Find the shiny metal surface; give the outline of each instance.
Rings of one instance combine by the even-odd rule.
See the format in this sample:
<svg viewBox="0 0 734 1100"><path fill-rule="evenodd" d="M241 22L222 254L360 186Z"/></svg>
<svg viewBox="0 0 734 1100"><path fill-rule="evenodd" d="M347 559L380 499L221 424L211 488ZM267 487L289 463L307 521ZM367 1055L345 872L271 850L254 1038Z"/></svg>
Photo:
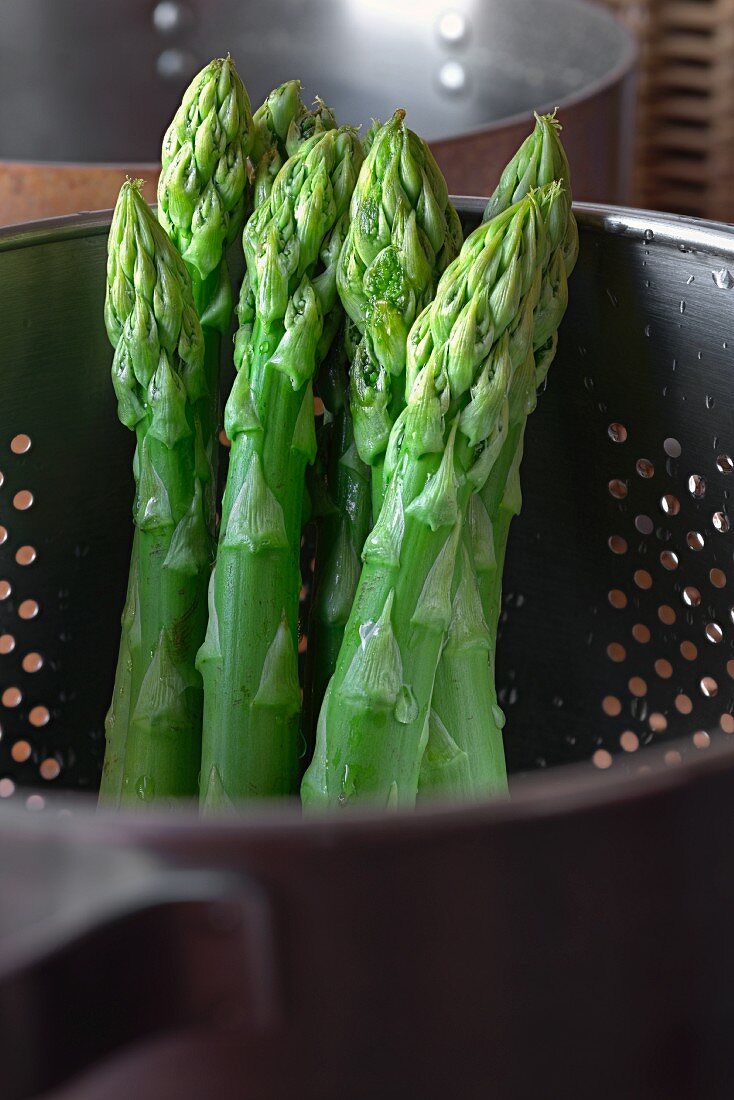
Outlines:
<svg viewBox="0 0 734 1100"><path fill-rule="evenodd" d="M157 158L161 134L189 77L212 57L231 51L256 105L276 83L298 75L308 92L335 104L342 120L361 125L405 105L413 125L428 139L436 140L570 99L603 81L630 58L628 34L606 13L573 0L420 0L311 0L309 4L287 0L264 4L190 0L154 5L147 0L65 0L4 0L0 62L4 75L4 93L0 110L0 157L24 160L143 161Z"/></svg>
<svg viewBox="0 0 734 1100"><path fill-rule="evenodd" d="M112 817L81 806L62 819L62 787L90 785L101 758L101 721L110 688L129 535L129 451L109 393L109 353L101 321L106 218L89 218L0 232L0 470L0 523L8 528L0 563L12 590L0 604L0 637L14 636L15 648L0 655L0 688L19 687L21 704L0 708L0 923L9 937L24 921L14 879L29 874L36 912L53 908L53 874L44 898L44 859L66 862L80 894L103 895L106 880L89 881L94 859L140 857L145 867L221 868L247 877L269 904L274 969L284 974L283 1016L258 1032L249 1008L229 1003L194 1027L111 1053L55 1095L60 1100L247 1098L278 1100L293 1093L311 1099L384 1095L476 1098L497 1097L554 1096L675 1100L731 1095L734 968L729 947L734 895L729 838L734 828L733 674L734 533L729 526L730 483L734 478L734 404L730 373L734 351L734 228L637 211L580 206L581 250L556 363L529 426L523 473L524 506L510 545L499 678L514 776L510 803L421 809L414 815L301 821L296 807L262 807L235 821ZM37 1021L53 1020L59 1044L76 1034L87 972L116 944L102 931L91 953L83 946L61 1007L41 981L1 1003L15 1030L0 1028L1 1059L41 1058L48 1033ZM130 955L164 1014L175 1007L176 990ZM110 997L108 1025L119 1044L129 1036L131 1005ZM25 673L21 659L33 648L45 657L40 672ZM36 495L27 512L13 508L13 494L26 487ZM21 568L15 558L20 544L37 547L37 561ZM459 202L467 227L479 216L483 202ZM44 759L62 762L57 780L38 777ZM20 619L20 602L31 597L40 605L36 618ZM34 706L49 707L48 725L31 725ZM12 451L18 432L31 437L30 450ZM12 750L27 741L31 755L18 762ZM88 1059L102 1054L90 1031Z"/></svg>
<svg viewBox="0 0 734 1100"><path fill-rule="evenodd" d="M711 741L733 733L734 571L728 509L734 457L734 409L731 392L734 230L640 211L579 209L582 243L556 365L530 424L523 472L524 508L513 534L506 586L506 628L500 647L499 688L507 716L507 756L514 772L576 760L633 767L638 746L677 738L673 761ZM90 217L0 233L1 371L0 376L0 522L8 534L0 549L5 598L0 601L0 633L12 648L0 656L0 688L11 691L1 712L0 780L90 788L96 783L103 747L102 723L110 689L131 529L129 518L131 438L118 426L108 374L110 353L102 322L106 217ZM461 200L467 225L479 216L482 200ZM34 548L36 559L25 566L15 558L22 546ZM30 673L22 663L29 654L40 654L43 667ZM19 433L30 440L29 450L13 442Z"/></svg>
<svg viewBox="0 0 734 1100"><path fill-rule="evenodd" d="M336 107L340 120L361 124L405 106L412 127L432 142L452 191L482 193L491 190L502 166L529 128L532 110L561 106L578 197L617 202L626 198L631 143L634 48L627 32L605 11L575 0L272 0L267 4L229 0L105 0L3 0L0 48L3 94L0 104L0 224L111 205L124 168L153 180L163 131L191 74L212 56L232 52L256 106L276 83L298 75L308 97L318 93ZM58 168L59 162L78 162L71 171ZM122 166L111 179L110 174L109 161Z"/></svg>

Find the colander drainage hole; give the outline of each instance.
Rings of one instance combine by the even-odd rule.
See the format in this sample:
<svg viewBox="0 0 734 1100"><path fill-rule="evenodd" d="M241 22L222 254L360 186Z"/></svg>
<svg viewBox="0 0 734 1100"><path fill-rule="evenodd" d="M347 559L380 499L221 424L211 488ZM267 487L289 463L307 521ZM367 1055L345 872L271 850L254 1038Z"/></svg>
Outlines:
<svg viewBox="0 0 734 1100"><path fill-rule="evenodd" d="M34 498L32 492L28 490L20 490L13 496L13 505L17 510L22 511L28 510L34 504Z"/></svg>
<svg viewBox="0 0 734 1100"><path fill-rule="evenodd" d="M18 565L25 567L33 563L37 557L37 552L34 546L28 545L22 545L17 551L15 555L15 559Z"/></svg>
<svg viewBox="0 0 734 1100"><path fill-rule="evenodd" d="M14 454L19 455L26 453L31 448L32 442L30 437L24 433L20 433L11 440L10 449Z"/></svg>
<svg viewBox="0 0 734 1100"><path fill-rule="evenodd" d="M25 672L31 674L38 672L43 666L43 656L37 652L28 652L23 658L22 663L22 667Z"/></svg>

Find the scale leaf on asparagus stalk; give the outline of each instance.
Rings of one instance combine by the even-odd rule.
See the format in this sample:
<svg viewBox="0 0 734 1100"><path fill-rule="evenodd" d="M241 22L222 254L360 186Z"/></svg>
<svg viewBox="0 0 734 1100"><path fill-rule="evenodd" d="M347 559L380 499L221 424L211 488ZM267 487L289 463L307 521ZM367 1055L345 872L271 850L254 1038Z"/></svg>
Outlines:
<svg viewBox="0 0 734 1100"><path fill-rule="evenodd" d="M405 112L398 109L388 123L371 133L370 150L363 165L352 200L350 226L338 266L338 288L344 307L362 336L351 365L350 399L357 449L363 461L372 467L374 516L382 505L382 473L388 440L393 423L405 405L405 373L407 337L414 320L433 297L439 277L458 252L461 242L461 229L457 213L449 200L447 185L427 145L405 125Z"/></svg>
<svg viewBox="0 0 734 1100"><path fill-rule="evenodd" d="M333 335L337 303L335 266L345 233L345 218L361 161L361 147L355 131L346 127L317 134L303 144L278 173L269 196L244 227L243 244L247 266L238 308L239 327L235 345L236 378L225 412L225 426L232 444L216 565L210 582L208 635L198 657L205 693L201 800L205 812L228 800L293 793L297 789L299 765L298 713L300 708L296 658L300 580L299 559L305 467L315 456L312 379Z"/></svg>
<svg viewBox="0 0 734 1100"><path fill-rule="evenodd" d="M320 714L315 755L303 781L302 796L307 810L372 800L379 805L413 806L416 797L421 763L428 735L429 710L438 661L452 617L453 578L467 506L472 492L481 489L502 446L507 428L508 396L514 379L510 336L521 318L534 309L540 289L537 274L548 252L546 222L562 191L554 184L526 197L474 232L440 279L434 302L415 320L408 342L407 377L411 396L391 431L385 462L387 489L382 510L363 551L364 567L337 664Z"/></svg>
<svg viewBox="0 0 734 1100"><path fill-rule="evenodd" d="M109 233L105 323L115 351L112 374L121 423L137 434L136 468L135 534L114 696L107 722L107 749L100 797L105 803L131 802L166 807L172 797L196 795L200 756L202 696L201 681L193 663L206 627L206 588L213 543L204 503L211 467L204 457L198 420L201 396L205 392L203 339L186 267L142 196L140 181L127 181L121 189Z"/></svg>
<svg viewBox="0 0 734 1100"><path fill-rule="evenodd" d="M574 266L578 248L578 230L571 209L571 188L568 162L560 140L560 126L553 115L537 117L535 128L506 167L485 211L484 222L502 215L506 208L534 190L555 180L563 183L563 193L545 213L549 248L540 276L540 295L533 312L521 321L514 335L515 374L509 397L509 423L506 441L482 490L471 499L466 540L469 552L462 560L452 628L456 629L470 599L482 613L476 645L456 648L449 637L438 668L433 697L434 711L458 748L466 754L466 774L434 765L432 756L425 762L421 777L421 793L474 797L502 793L506 786L502 731L505 718L498 704L495 682L495 661L504 563L511 520L521 510L520 469L527 416L534 409L536 389L545 377L555 354L557 332L567 304L567 278ZM458 599L463 586L467 595Z"/></svg>

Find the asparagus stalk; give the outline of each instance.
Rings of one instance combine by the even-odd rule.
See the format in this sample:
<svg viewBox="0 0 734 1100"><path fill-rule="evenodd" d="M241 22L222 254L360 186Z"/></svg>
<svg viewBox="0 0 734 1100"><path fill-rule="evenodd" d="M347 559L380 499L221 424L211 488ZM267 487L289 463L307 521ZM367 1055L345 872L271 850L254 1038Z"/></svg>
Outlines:
<svg viewBox="0 0 734 1100"><path fill-rule="evenodd" d="M540 289L537 271L547 251L546 218L562 192L555 184L525 198L473 233L441 278L434 302L416 319L408 339L408 405L392 428L385 466L387 491L377 524L364 545L364 567L337 664L320 714L315 755L303 781L302 796L307 810L371 800L383 805L412 806L416 797L420 767L428 735L429 708L439 656L450 621L454 567L469 498L484 483L501 448L506 430L508 396L514 373L511 333L524 330L516 321L534 308Z"/></svg>
<svg viewBox="0 0 734 1100"><path fill-rule="evenodd" d="M163 140L161 173L158 186L158 215L161 225L183 256L193 284L194 301L203 329L207 399L200 398L197 418L211 475L204 478L206 524L214 531L219 399L219 370L221 335L230 325L233 297L224 252L239 232L244 219L246 200L246 159L250 147L252 126L248 96L230 58L212 61L193 80ZM115 681L115 694L106 721L107 746L99 795L107 802L118 803L121 795L127 722L122 711L129 706L133 690L132 665L127 638L135 620L134 592L129 591L122 617L122 638ZM138 573L136 562L139 546L137 535L132 550L131 578Z"/></svg>
<svg viewBox="0 0 734 1100"><path fill-rule="evenodd" d="M205 342L205 373L209 401L202 411L202 433L213 468L210 498L207 503L213 525L220 414L219 391L221 336L229 331L233 310L232 289L225 252L241 232L248 205L247 159L252 145L254 128L248 94L229 56L209 63L191 82L163 139L161 173L158 186L158 216L161 224L181 254L191 275L195 305L200 318Z"/></svg>
<svg viewBox="0 0 734 1100"><path fill-rule="evenodd" d="M305 141L317 134L336 127L335 113L317 96L312 109L308 109L300 98L301 83L297 80L290 80L274 89L253 116L253 139L251 157L254 167L254 207L261 205L269 194L276 176L288 157L294 154Z"/></svg>
<svg viewBox="0 0 734 1100"><path fill-rule="evenodd" d="M545 379L556 353L558 329L566 309L568 298L567 280L574 268L578 253L578 230L572 211L572 194L569 164L560 139L561 127L554 115L536 116L536 127L503 173L499 184L488 204L484 218L495 216L522 193L544 185L554 178L564 185L563 195L548 222L550 253L542 278L540 298L533 317L534 391L539 387ZM520 468L527 417L536 405L533 391L518 395L511 413L511 429L500 459L482 491L484 506L493 523L495 567L487 572L483 599L494 641L500 612L502 573L511 518L519 513L521 506Z"/></svg>
<svg viewBox="0 0 734 1100"><path fill-rule="evenodd" d="M202 801L205 812L243 798L293 793L298 782L298 718L300 702L296 657L301 519L306 463L313 460L315 449L312 378L333 334L331 315L337 302L335 265L345 232L344 220L361 160L361 147L354 131L347 127L314 135L280 170L268 198L246 224L243 240L247 269L238 309L240 325L234 346L237 375L225 412L225 427L232 444L216 566L210 584L208 633L198 656L205 694L202 766Z"/></svg>
<svg viewBox="0 0 734 1100"><path fill-rule="evenodd" d="M325 406L325 422L320 431L319 454L312 481L313 514L317 528L317 550L309 628L302 728L306 742L306 757L310 760L318 715L325 691L334 669L359 579L362 548L371 527L372 516L369 468L360 458L356 449L349 405L349 368L360 334L352 323L346 320L319 372L319 394Z"/></svg>
<svg viewBox="0 0 734 1100"><path fill-rule="evenodd" d="M495 683L495 655L501 603L502 575L511 520L521 509L520 469L526 420L535 405L535 394L555 355L556 333L567 304L567 278L576 260L578 235L571 207L570 173L555 116L536 117L536 126L505 169L485 211L484 221L497 216L532 190L558 180L565 186L560 199L547 210L549 251L542 273L540 296L531 319L532 350L521 370L516 372L509 397L509 429L499 457L482 490L471 502L468 538L470 553L465 559L460 584L482 612L473 644L458 648L448 641L437 672L433 701L437 716L468 759L468 790L472 796L502 793L506 786L502 733L505 718L497 702ZM456 795L453 774L426 768L420 779L422 791ZM464 602L456 594L454 616L464 614ZM515 341L519 356L525 356L526 340Z"/></svg>
<svg viewBox="0 0 734 1100"><path fill-rule="evenodd" d="M458 252L462 235L457 213L449 201L446 183L426 144L405 125L405 111L397 110L390 121L371 135L371 145L352 198L350 227L338 267L338 288L344 307L362 335L351 366L351 404L356 445L360 456L372 469L374 516L378 515L382 504L384 459L391 428L405 404L405 370L407 337L414 319L433 298L439 277Z"/></svg>
<svg viewBox="0 0 734 1100"><path fill-rule="evenodd" d="M317 715L335 665L361 567L360 558L372 511L378 515L382 502L382 467L390 426L404 406L405 347L410 324L433 296L439 276L457 252L461 234L457 214L449 201L446 185L425 143L404 125L405 112L399 109L385 126L374 123L367 135L370 152L362 167L351 203L351 222L338 267L339 291L355 332L346 366L351 380L351 395L335 390L332 379L325 385L335 404L332 432L337 452L328 472L334 511L321 523L320 545L331 549L318 555L311 625L304 728L308 745L312 744ZM372 509L365 498L371 480L369 462L375 474Z"/></svg>
<svg viewBox="0 0 734 1100"><path fill-rule="evenodd" d="M138 563L139 547L136 527L133 541L126 597L121 619L121 635L114 681L113 697L105 719L105 751L99 793L99 803L114 808L119 806L122 794L123 777L132 687L132 653L139 643L134 634L139 623L138 593L139 573Z"/></svg>
<svg viewBox="0 0 734 1100"><path fill-rule="evenodd" d="M199 768L202 690L193 662L206 627L206 588L212 544L204 500L211 467L204 454L199 420L206 401L203 338L185 265L142 197L140 181L127 181L120 191L109 234L105 322L115 352L112 371L120 421L137 434L136 467L135 536L115 689L107 727L108 744L101 793L102 801L167 805L169 798L195 795Z"/></svg>

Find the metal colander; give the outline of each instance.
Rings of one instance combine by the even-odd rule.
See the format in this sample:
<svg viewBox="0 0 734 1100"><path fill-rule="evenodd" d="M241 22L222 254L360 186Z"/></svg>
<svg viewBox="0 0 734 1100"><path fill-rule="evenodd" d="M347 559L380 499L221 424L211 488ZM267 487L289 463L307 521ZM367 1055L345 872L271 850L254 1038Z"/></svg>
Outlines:
<svg viewBox="0 0 734 1100"><path fill-rule="evenodd" d="M731 383L734 230L653 214L580 206L581 250L556 363L529 426L523 471L524 507L510 538L499 670L513 798L475 805L419 807L415 814L347 814L303 821L296 805L249 807L241 816L200 821L192 812L159 816L96 813L70 790L93 790L99 777L131 535L131 437L117 423L102 316L107 216L88 216L0 232L0 1029L0 1091L5 1099L142 1100L259 1100L403 1097L513 1100L544 1096L677 1100L731 1096L734 963L730 947L734 891L729 842L734 826L732 730L734 563L728 513L734 463L734 401ZM459 201L467 229L479 219L481 200Z"/></svg>
<svg viewBox="0 0 734 1100"><path fill-rule="evenodd" d="M730 530L729 497L734 480L734 401L731 378L734 361L734 233L724 228L651 214L580 207L581 249L556 363L530 424L522 477L525 504L513 529L506 578L498 673L500 699L507 715L507 757L512 773L574 761L592 761L599 769L640 766L639 747L669 740L669 765L734 732L734 536ZM102 320L107 217L84 216L2 232L0 239L0 726L0 797L42 808L44 791L55 788L95 789L104 749L103 720L111 690L130 540L131 436L118 425L109 378L110 352ZM480 200L459 202L468 229L479 218ZM311 550L304 552L304 595L308 593Z"/></svg>

